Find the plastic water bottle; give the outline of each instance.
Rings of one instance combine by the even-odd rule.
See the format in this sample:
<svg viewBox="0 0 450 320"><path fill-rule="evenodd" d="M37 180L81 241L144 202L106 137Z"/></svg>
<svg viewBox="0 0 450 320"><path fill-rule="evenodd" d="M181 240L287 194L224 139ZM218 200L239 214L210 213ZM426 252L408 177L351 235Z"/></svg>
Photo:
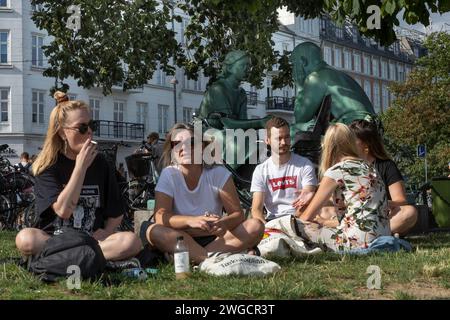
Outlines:
<svg viewBox="0 0 450 320"><path fill-rule="evenodd" d="M188 277L189 277L190 273L189 254L189 252L184 242L184 240L183 236L179 236L178 238L177 236L177 243L174 252L174 263L175 267L176 279L184 279Z"/></svg>
<svg viewBox="0 0 450 320"><path fill-rule="evenodd" d="M129 269L126 269L121 273L128 277L133 278L140 280L144 280L147 279L147 275L146 271L141 268L133 268Z"/></svg>

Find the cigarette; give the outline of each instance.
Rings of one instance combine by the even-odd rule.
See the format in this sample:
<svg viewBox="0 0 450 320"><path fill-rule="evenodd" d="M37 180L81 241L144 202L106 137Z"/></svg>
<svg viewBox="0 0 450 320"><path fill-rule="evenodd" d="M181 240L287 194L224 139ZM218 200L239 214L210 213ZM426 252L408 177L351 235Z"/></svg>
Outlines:
<svg viewBox="0 0 450 320"><path fill-rule="evenodd" d="M91 140L91 143L95 145L99 144L96 142L97 141Z"/></svg>

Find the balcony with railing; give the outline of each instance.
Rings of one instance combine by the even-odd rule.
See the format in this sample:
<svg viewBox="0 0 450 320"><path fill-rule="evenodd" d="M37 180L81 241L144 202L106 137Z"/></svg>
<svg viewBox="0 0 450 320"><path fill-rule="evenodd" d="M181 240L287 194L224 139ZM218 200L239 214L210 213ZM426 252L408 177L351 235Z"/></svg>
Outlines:
<svg viewBox="0 0 450 320"><path fill-rule="evenodd" d="M266 98L266 107L267 111L281 111L292 112L294 111L294 107L295 99L294 97L291 98L279 96L273 96Z"/></svg>
<svg viewBox="0 0 450 320"><path fill-rule="evenodd" d="M246 91L247 97L247 105L254 106L258 105L257 104L257 92L250 91Z"/></svg>
<svg viewBox="0 0 450 320"><path fill-rule="evenodd" d="M136 140L140 141L144 140L145 128L144 124L136 123L132 123L116 121L102 120L97 120L98 125L97 129L94 133L94 137L103 138L113 139L130 140Z"/></svg>

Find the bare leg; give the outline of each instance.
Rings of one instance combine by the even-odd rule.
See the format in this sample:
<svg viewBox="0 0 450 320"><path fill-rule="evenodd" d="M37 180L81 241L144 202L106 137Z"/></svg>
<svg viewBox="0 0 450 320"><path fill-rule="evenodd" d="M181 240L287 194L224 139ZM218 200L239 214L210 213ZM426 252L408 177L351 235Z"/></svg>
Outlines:
<svg viewBox="0 0 450 320"><path fill-rule="evenodd" d="M218 238L206 246L206 250L209 252L240 252L244 250L252 248L259 243L263 235L264 231L264 225L260 220L256 219L248 219L234 229L225 233L224 237Z"/></svg>
<svg viewBox="0 0 450 320"><path fill-rule="evenodd" d="M99 242L100 247L103 253L106 260L114 261L127 259L133 257L138 254L142 247L141 242L135 234L131 232L118 232L111 235L104 240Z"/></svg>
<svg viewBox="0 0 450 320"><path fill-rule="evenodd" d="M415 207L410 205L400 206L400 211L393 216L390 220L390 226L392 234L397 233L401 235L405 235L416 223L418 218L418 212Z"/></svg>
<svg viewBox="0 0 450 320"><path fill-rule="evenodd" d="M158 249L163 252L174 253L175 248L178 236L184 236L184 241L189 251L190 259L196 264L200 263L207 258L207 253L206 249L200 246L190 235L185 232L160 225L154 224L148 227L146 234L146 237L150 244Z"/></svg>
<svg viewBox="0 0 450 320"><path fill-rule="evenodd" d="M15 240L17 249L21 252L22 255L27 256L32 255L36 255L40 253L44 247L46 242L51 236L39 229L33 228L25 228L18 233Z"/></svg>

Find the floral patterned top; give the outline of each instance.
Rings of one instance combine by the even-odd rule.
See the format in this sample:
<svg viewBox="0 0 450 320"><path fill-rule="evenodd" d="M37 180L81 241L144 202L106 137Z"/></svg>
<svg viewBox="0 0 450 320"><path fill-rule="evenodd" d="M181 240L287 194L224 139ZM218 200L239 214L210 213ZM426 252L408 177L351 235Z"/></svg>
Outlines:
<svg viewBox="0 0 450 320"><path fill-rule="evenodd" d="M333 239L338 250L358 248L366 248L370 242L379 236L390 235L390 229L388 215L388 203L384 184L373 166L360 159L345 160L336 164L328 169L323 175L335 180L338 185L333 195L335 205L338 209L338 219L340 222L336 232L330 237Z"/></svg>

